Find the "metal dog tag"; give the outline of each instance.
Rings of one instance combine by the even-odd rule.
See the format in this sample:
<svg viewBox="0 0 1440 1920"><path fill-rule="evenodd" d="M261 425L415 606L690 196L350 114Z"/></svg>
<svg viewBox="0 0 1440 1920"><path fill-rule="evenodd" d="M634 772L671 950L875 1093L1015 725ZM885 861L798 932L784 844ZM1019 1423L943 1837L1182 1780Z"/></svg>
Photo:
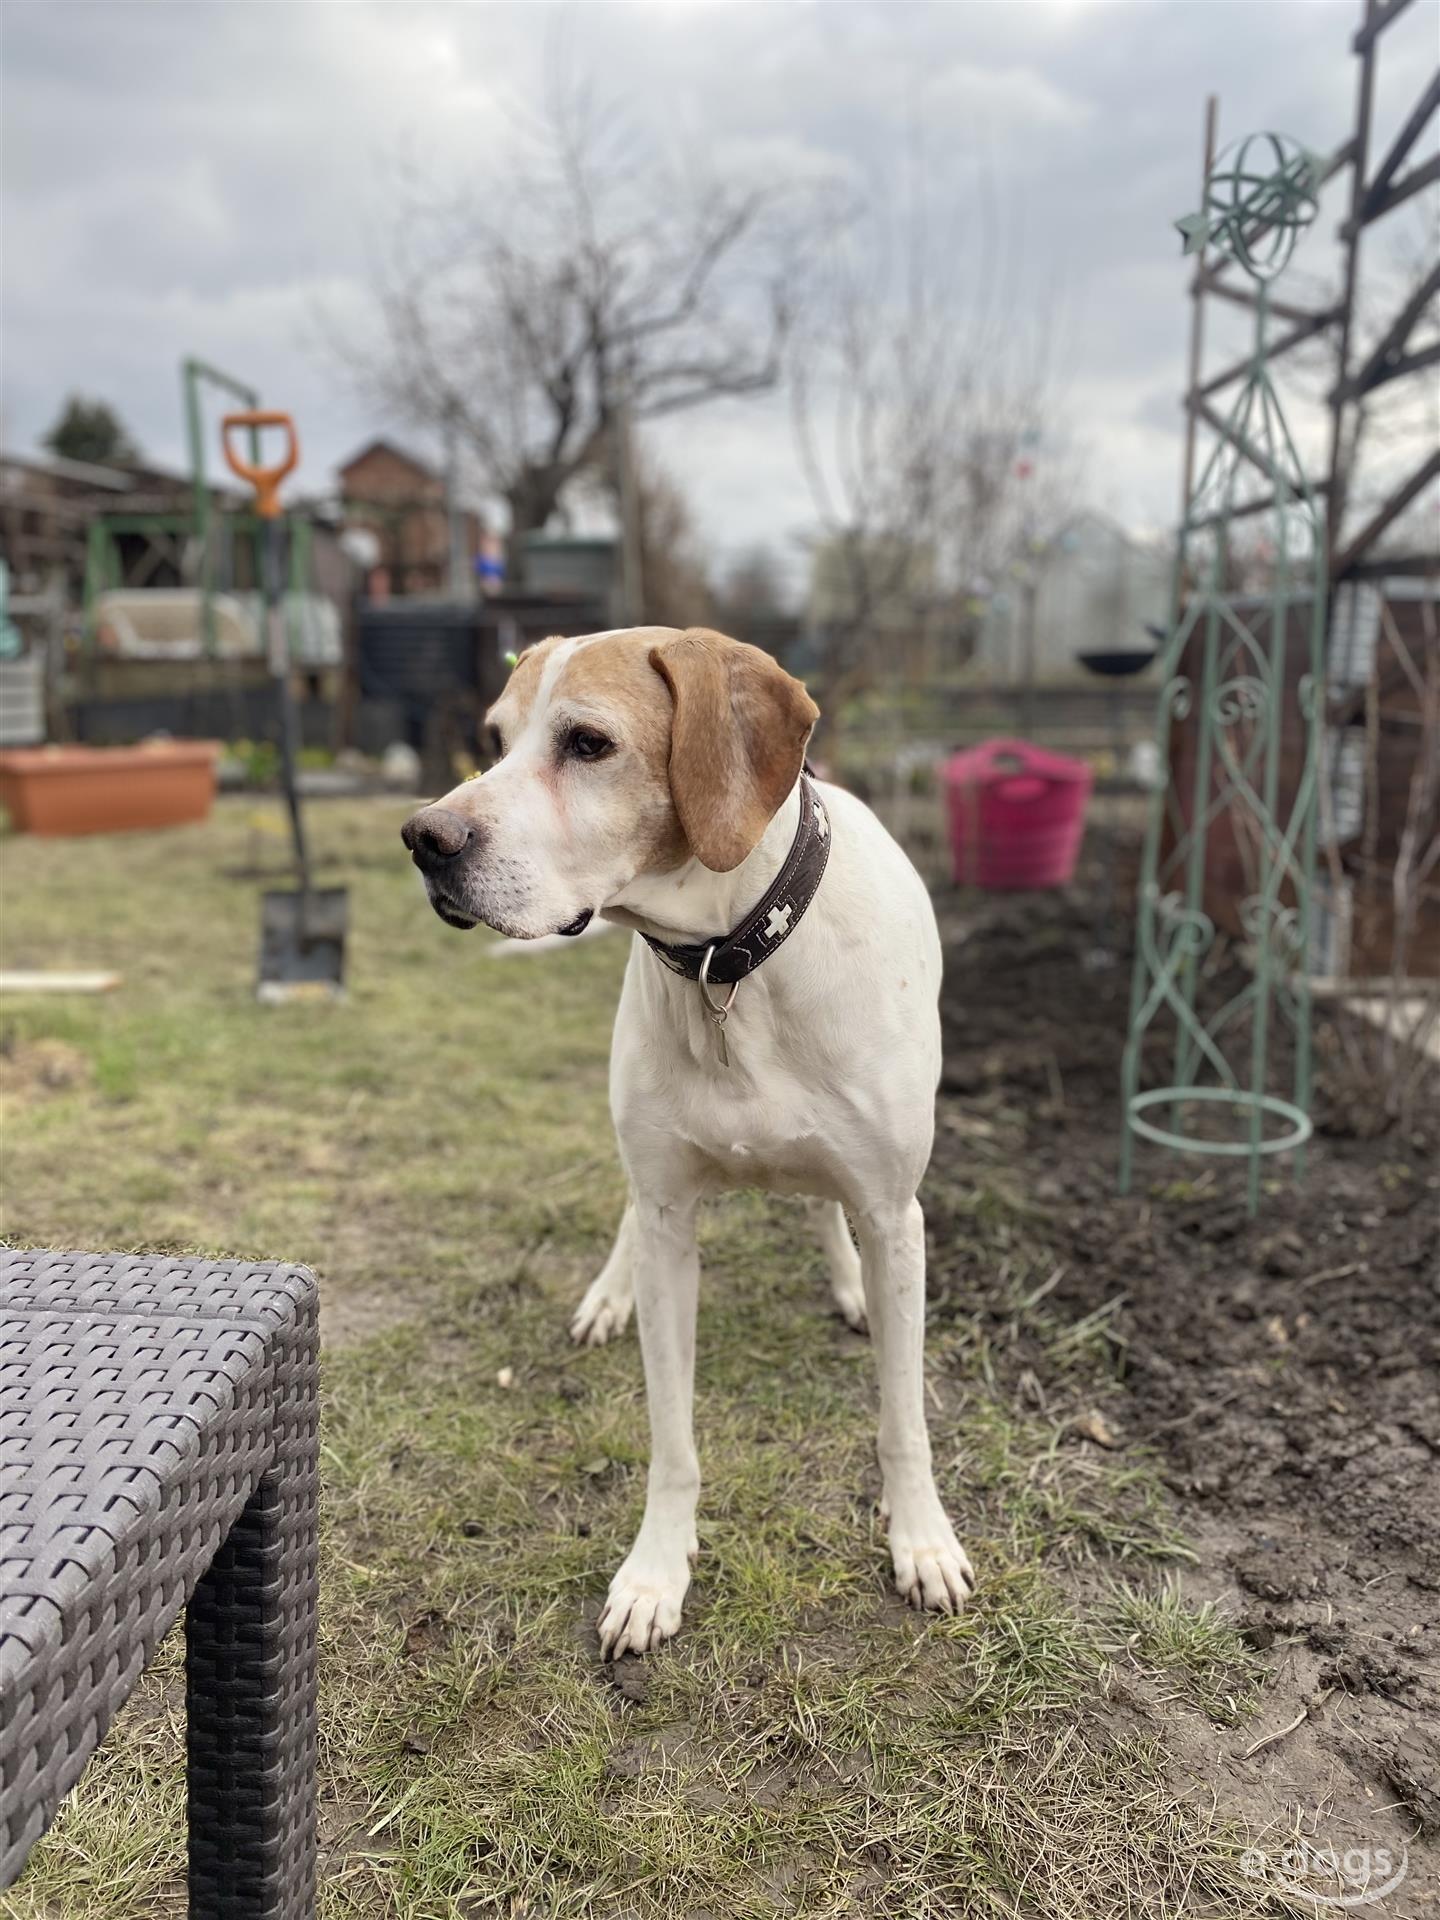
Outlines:
<svg viewBox="0 0 1440 1920"><path fill-rule="evenodd" d="M713 946L707 949L701 964L698 983L706 1012L716 1031L719 1064L728 1069L730 1062L725 1030L727 1020L739 989L740 981L733 982L726 1000L722 1003L716 1001L710 989L708 975L713 950Z"/></svg>

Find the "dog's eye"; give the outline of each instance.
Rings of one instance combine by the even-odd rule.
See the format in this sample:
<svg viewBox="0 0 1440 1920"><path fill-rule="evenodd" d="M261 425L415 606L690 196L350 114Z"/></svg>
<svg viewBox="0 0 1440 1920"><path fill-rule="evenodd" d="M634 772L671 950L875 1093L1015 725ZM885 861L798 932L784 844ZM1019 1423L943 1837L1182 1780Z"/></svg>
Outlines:
<svg viewBox="0 0 1440 1920"><path fill-rule="evenodd" d="M564 748L568 756L584 760L596 760L613 750L613 742L603 734L588 728L575 728L565 737Z"/></svg>

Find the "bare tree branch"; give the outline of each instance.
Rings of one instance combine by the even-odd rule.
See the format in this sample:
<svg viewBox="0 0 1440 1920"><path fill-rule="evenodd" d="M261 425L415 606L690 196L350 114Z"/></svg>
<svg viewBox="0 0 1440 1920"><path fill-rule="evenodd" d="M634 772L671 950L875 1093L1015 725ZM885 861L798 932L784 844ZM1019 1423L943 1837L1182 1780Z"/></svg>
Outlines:
<svg viewBox="0 0 1440 1920"><path fill-rule="evenodd" d="M512 578L520 575L525 534L543 527L576 477L608 457L612 421L623 412L635 423L770 388L778 381L803 264L796 192L723 177L678 178L659 155L637 153L627 125L553 67L545 115L505 174L466 192L411 181L395 225L390 259L376 289L380 347L349 355L358 381L405 419L459 432L480 480L509 507Z"/></svg>
<svg viewBox="0 0 1440 1920"><path fill-rule="evenodd" d="M816 624L823 661L823 701L832 708L876 667L898 617L915 630L959 627L978 583L993 578L1019 550L1025 527L1057 523L1061 510L1054 479L1036 479L1024 454L1042 434L1054 442L1050 310L1027 311L1020 296L1021 250L1014 226L994 217L994 182L982 177L981 209L974 220L937 233L918 184L925 168L917 161L917 183L908 212L892 226L879 196L862 218L837 236L818 274L811 309L792 346L792 422L796 450L823 532Z"/></svg>

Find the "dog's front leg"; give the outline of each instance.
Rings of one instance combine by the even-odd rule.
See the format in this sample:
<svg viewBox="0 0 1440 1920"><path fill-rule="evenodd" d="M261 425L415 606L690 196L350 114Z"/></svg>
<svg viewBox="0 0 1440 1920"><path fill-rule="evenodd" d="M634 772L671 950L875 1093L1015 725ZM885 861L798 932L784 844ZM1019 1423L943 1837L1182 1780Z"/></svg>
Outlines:
<svg viewBox="0 0 1440 1920"><path fill-rule="evenodd" d="M867 1312L879 1370L880 1408L878 1447L896 1583L903 1597L913 1605L946 1612L958 1611L974 1587L969 1559L958 1542L935 1488L924 1404L924 1227L920 1203L912 1199L905 1207L857 1210L854 1217L859 1241Z"/></svg>
<svg viewBox="0 0 1440 1920"><path fill-rule="evenodd" d="M635 1210L632 1202L626 1206L611 1252L601 1272L587 1289L571 1320L570 1337L578 1344L599 1347L624 1330L634 1305L634 1275Z"/></svg>
<svg viewBox="0 0 1440 1920"><path fill-rule="evenodd" d="M598 1625L602 1654L608 1659L628 1650L643 1653L676 1633L696 1547L695 1521L700 1476L693 1435L693 1389L698 1268L695 1200L661 1205L635 1195L631 1254L651 1432L651 1459L644 1516L634 1546L613 1579Z"/></svg>

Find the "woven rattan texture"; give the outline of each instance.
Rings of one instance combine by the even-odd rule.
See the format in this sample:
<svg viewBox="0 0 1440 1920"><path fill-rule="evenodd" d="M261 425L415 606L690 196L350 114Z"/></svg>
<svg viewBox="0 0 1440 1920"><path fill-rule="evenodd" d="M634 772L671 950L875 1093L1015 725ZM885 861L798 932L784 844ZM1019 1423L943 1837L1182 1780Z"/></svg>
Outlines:
<svg viewBox="0 0 1440 1920"><path fill-rule="evenodd" d="M83 1255L0 1254L0 1887L13 1879L186 1601L191 1914L206 1920L308 1920L314 1903L316 1376L316 1297L313 1277L300 1268Z"/></svg>

